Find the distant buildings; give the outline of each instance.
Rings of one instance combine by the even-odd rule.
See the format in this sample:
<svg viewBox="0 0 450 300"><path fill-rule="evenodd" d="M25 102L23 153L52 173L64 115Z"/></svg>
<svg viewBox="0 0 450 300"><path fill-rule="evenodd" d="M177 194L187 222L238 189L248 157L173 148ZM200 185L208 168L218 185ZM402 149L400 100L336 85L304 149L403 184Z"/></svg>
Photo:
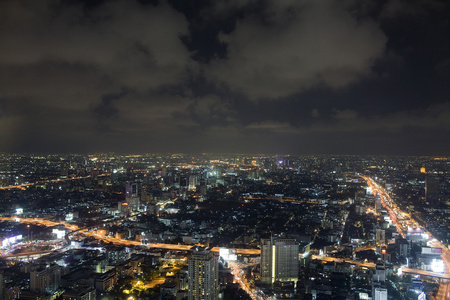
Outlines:
<svg viewBox="0 0 450 300"><path fill-rule="evenodd" d="M212 300L217 299L219 284L218 286L219 272L218 261L212 252L205 250L203 251L195 251L189 260L188 269L189 278L188 281L188 300Z"/></svg>
<svg viewBox="0 0 450 300"><path fill-rule="evenodd" d="M262 239L261 244L261 281L265 283L272 284L277 281L283 282L288 281L292 281L297 282L298 278L298 271L299 261L298 257L299 251L299 246L294 239L276 238L271 238L269 239Z"/></svg>

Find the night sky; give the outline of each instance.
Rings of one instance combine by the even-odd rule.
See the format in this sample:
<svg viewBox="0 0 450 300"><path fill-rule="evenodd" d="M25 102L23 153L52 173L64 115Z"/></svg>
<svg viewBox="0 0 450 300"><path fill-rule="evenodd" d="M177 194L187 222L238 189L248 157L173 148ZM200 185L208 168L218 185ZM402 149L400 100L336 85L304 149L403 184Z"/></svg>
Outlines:
<svg viewBox="0 0 450 300"><path fill-rule="evenodd" d="M25 153L98 152L142 153L165 152L213 152L319 154L450 155L450 0L308 0L150 1L2 0L0 4L0 151Z"/></svg>

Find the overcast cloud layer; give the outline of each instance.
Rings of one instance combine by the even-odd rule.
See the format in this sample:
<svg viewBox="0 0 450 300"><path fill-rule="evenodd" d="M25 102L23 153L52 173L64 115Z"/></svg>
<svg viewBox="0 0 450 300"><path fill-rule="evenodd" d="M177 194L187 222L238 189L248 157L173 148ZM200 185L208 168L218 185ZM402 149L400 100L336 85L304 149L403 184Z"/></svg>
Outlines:
<svg viewBox="0 0 450 300"><path fill-rule="evenodd" d="M294 1L233 0L220 2L214 1L31 1L7 0L0 3L0 151L17 152L85 152L112 151L133 153L154 152L205 152L391 154L450 155L450 45L447 41L450 34L450 4L445 1L369 1L316 1L312 0Z"/></svg>

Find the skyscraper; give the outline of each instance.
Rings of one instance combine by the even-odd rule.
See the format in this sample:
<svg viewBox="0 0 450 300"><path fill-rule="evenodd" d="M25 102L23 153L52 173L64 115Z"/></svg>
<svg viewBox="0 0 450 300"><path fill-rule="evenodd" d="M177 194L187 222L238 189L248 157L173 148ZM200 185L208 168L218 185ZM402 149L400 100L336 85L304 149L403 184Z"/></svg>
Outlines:
<svg viewBox="0 0 450 300"><path fill-rule="evenodd" d="M138 183L132 182L127 182L126 187L126 193L125 197L129 207L132 212L137 212L139 208L140 204L140 199L139 188Z"/></svg>
<svg viewBox="0 0 450 300"><path fill-rule="evenodd" d="M380 214L382 209L382 205L381 198L379 194L377 194L375 198L375 212L376 214Z"/></svg>
<svg viewBox="0 0 450 300"><path fill-rule="evenodd" d="M271 238L269 239L261 239L261 278L262 282L272 284L276 281L293 281L297 282L298 278L299 258L298 259L299 251L299 247L296 243L295 239Z"/></svg>
<svg viewBox="0 0 450 300"><path fill-rule="evenodd" d="M195 175L190 175L189 177L189 181L188 190L191 191L195 191L196 189L197 183L198 179L197 181L197 176Z"/></svg>
<svg viewBox="0 0 450 300"><path fill-rule="evenodd" d="M372 280L372 299L377 300L386 300L388 299L388 295L387 290L385 283L386 279L386 275L385 266L381 264L377 264L376 267L375 273Z"/></svg>
<svg viewBox="0 0 450 300"><path fill-rule="evenodd" d="M210 300L217 299L219 286L218 281L219 276L218 271L218 262L213 253L207 250L202 251L195 251L189 260L188 269L189 274L188 285L188 300Z"/></svg>
<svg viewBox="0 0 450 300"><path fill-rule="evenodd" d="M426 201L435 204L438 202L439 196L439 183L438 178L432 174L428 173L427 173L425 181L425 197Z"/></svg>

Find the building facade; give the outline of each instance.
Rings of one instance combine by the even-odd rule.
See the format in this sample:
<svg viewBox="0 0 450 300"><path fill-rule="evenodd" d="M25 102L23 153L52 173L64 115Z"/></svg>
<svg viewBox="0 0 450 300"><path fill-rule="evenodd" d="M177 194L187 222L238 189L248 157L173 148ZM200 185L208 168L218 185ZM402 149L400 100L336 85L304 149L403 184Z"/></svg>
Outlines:
<svg viewBox="0 0 450 300"><path fill-rule="evenodd" d="M299 262L299 246L294 239L271 238L269 239L262 239L261 244L261 281L265 283L272 284L276 281L292 281L297 282L298 278Z"/></svg>
<svg viewBox="0 0 450 300"><path fill-rule="evenodd" d="M217 299L219 284L218 286L219 270L217 259L212 252L206 250L204 251L195 251L189 260L188 269L189 278L188 279L188 300L212 300Z"/></svg>

